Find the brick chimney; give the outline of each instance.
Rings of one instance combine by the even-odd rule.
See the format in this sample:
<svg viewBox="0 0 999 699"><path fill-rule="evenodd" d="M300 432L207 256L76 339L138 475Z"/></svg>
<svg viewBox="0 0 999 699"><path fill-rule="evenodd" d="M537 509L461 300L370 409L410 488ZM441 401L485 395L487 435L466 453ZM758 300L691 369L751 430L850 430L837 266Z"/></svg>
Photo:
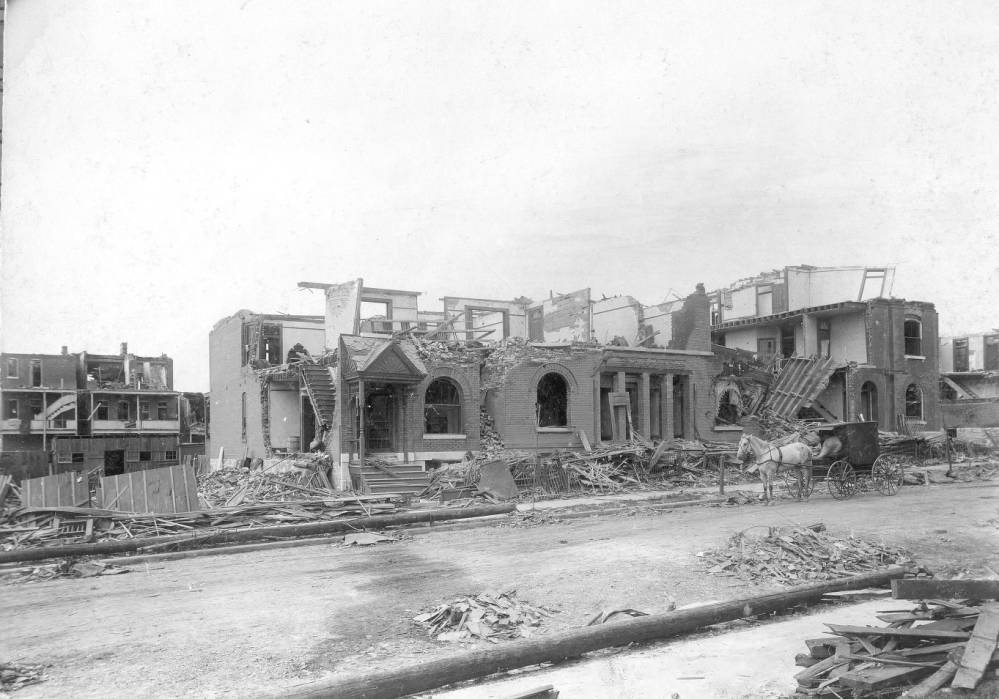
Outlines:
<svg viewBox="0 0 999 699"><path fill-rule="evenodd" d="M128 353L128 346L127 342L122 342L120 346L120 353L123 357L127 355Z"/></svg>
<svg viewBox="0 0 999 699"><path fill-rule="evenodd" d="M61 348L61 352L62 356L67 356L68 354L68 346L64 345Z"/></svg>

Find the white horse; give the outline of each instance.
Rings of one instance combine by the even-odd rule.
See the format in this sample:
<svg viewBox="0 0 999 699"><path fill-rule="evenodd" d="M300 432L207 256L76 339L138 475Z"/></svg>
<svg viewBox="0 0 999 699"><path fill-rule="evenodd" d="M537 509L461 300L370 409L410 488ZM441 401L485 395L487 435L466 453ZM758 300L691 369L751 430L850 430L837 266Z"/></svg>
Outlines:
<svg viewBox="0 0 999 699"><path fill-rule="evenodd" d="M798 490L800 500L802 492L807 496L811 489L811 478L812 450L805 444L796 442L777 447L756 436L744 433L739 443L736 458L741 461L749 452L753 454L763 482L764 500L769 503L773 497L773 480L783 466L792 466L798 469L798 480L801 486Z"/></svg>

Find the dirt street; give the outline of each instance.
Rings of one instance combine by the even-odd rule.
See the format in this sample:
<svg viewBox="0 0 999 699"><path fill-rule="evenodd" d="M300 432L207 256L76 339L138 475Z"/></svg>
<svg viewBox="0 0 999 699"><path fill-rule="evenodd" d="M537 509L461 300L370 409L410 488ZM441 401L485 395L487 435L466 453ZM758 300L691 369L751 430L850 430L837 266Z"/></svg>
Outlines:
<svg viewBox="0 0 999 699"><path fill-rule="evenodd" d="M521 599L562 610L546 627L554 631L583 625L598 610L614 605L663 612L671 601L682 604L742 596L771 588L705 575L696 551L722 545L733 532L755 525L805 525L821 521L836 535L856 534L911 549L919 561L941 575L999 569L999 485L988 483L905 488L894 498L867 493L847 502L817 496L810 503L782 502L776 506L691 507L656 513L637 507L632 515L601 515L534 526L504 525L446 531L406 530L401 541L358 549L329 544L143 564L124 575L0 586L0 660L48 665L45 682L19 690L16 697L111 697L244 696L302 686L335 673L353 673L408 664L462 652L462 646L434 641L413 624L410 617L454 596L515 588Z"/></svg>

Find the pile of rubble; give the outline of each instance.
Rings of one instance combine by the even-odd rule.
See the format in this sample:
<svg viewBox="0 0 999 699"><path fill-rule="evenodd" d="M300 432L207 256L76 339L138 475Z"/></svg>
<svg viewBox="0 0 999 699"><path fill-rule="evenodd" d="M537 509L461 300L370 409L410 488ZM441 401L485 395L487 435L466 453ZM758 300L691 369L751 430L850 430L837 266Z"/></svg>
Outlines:
<svg viewBox="0 0 999 699"><path fill-rule="evenodd" d="M97 561L77 562L70 557L55 564L44 565L26 569L18 569L6 575L0 576L0 582L19 583L50 580L58 578L87 578L105 575L115 575L129 573L129 569Z"/></svg>
<svg viewBox="0 0 999 699"><path fill-rule="evenodd" d="M806 640L807 653L796 655L795 663L806 668L794 676L799 686L793 697L921 697L938 696L936 692L946 687L962 690L978 689L986 693L977 696L995 696L996 684L992 670L998 665L999 605L964 599L934 599L921 602L914 608L881 612L877 616L886 626L880 627L827 624L832 636ZM979 686L987 676L990 687ZM929 585L950 582L932 580Z"/></svg>
<svg viewBox="0 0 999 699"><path fill-rule="evenodd" d="M10 693L29 685L43 681L42 674L45 666L39 665L17 664L0 662L0 696L5 696Z"/></svg>
<svg viewBox="0 0 999 699"><path fill-rule="evenodd" d="M243 503L295 501L310 497L334 497L336 493L326 473L330 464L328 454L299 454L296 458L279 462L280 471L264 469L233 468L214 471L199 477L199 494L209 507L233 506Z"/></svg>
<svg viewBox="0 0 999 699"><path fill-rule="evenodd" d="M526 360L532 360L542 362L564 360L566 356L564 348L555 349L542 346L536 346L526 339L517 337L512 337L490 344L484 356L481 389L482 391L503 386L508 372ZM571 349L584 351L600 346L594 344L572 343Z"/></svg>
<svg viewBox="0 0 999 699"><path fill-rule="evenodd" d="M731 537L724 548L697 553L708 567L706 572L710 574L730 576L753 582L776 582L787 585L837 578L889 566L910 563L912 558L905 550L871 542L855 537L839 538L827 533L822 523L803 528L787 528L769 527L766 535L761 537L748 536L745 529Z"/></svg>
<svg viewBox="0 0 999 699"><path fill-rule="evenodd" d="M413 617L413 621L427 629L428 635L440 641L460 641L480 639L496 643L500 638L507 639L532 636L545 619L558 612L516 599L516 591L504 592L486 591L474 597L461 597L440 605L428 612Z"/></svg>

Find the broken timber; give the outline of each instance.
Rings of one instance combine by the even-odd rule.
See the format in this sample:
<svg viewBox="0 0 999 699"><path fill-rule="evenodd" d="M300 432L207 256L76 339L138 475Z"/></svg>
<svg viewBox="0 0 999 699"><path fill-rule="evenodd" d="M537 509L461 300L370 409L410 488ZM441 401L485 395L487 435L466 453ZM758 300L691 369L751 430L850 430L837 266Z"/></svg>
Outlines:
<svg viewBox="0 0 999 699"><path fill-rule="evenodd" d="M557 634L514 642L507 646L466 653L436 661L421 663L382 673L335 679L284 696L306 699L333 697L345 699L387 699L427 691L455 683L527 666L573 658L598 649L670 637L715 624L777 611L818 599L828 592L883 585L906 574L906 568L896 567L837 580L802 586L779 593L740 599L683 610L628 619L614 624L583 627Z"/></svg>
<svg viewBox="0 0 999 699"><path fill-rule="evenodd" d="M457 509L439 509L299 524L252 528L239 530L218 529L213 543L226 543L269 538L293 538L321 534L329 534L366 529L373 529L410 524L428 523L503 514L514 511L516 506L511 503L498 505L486 505ZM204 543L210 532L200 531L191 534L184 534L168 537L151 537L96 543L0 551L0 564L76 556L99 555L132 552L154 545L169 543L180 545L192 543Z"/></svg>

